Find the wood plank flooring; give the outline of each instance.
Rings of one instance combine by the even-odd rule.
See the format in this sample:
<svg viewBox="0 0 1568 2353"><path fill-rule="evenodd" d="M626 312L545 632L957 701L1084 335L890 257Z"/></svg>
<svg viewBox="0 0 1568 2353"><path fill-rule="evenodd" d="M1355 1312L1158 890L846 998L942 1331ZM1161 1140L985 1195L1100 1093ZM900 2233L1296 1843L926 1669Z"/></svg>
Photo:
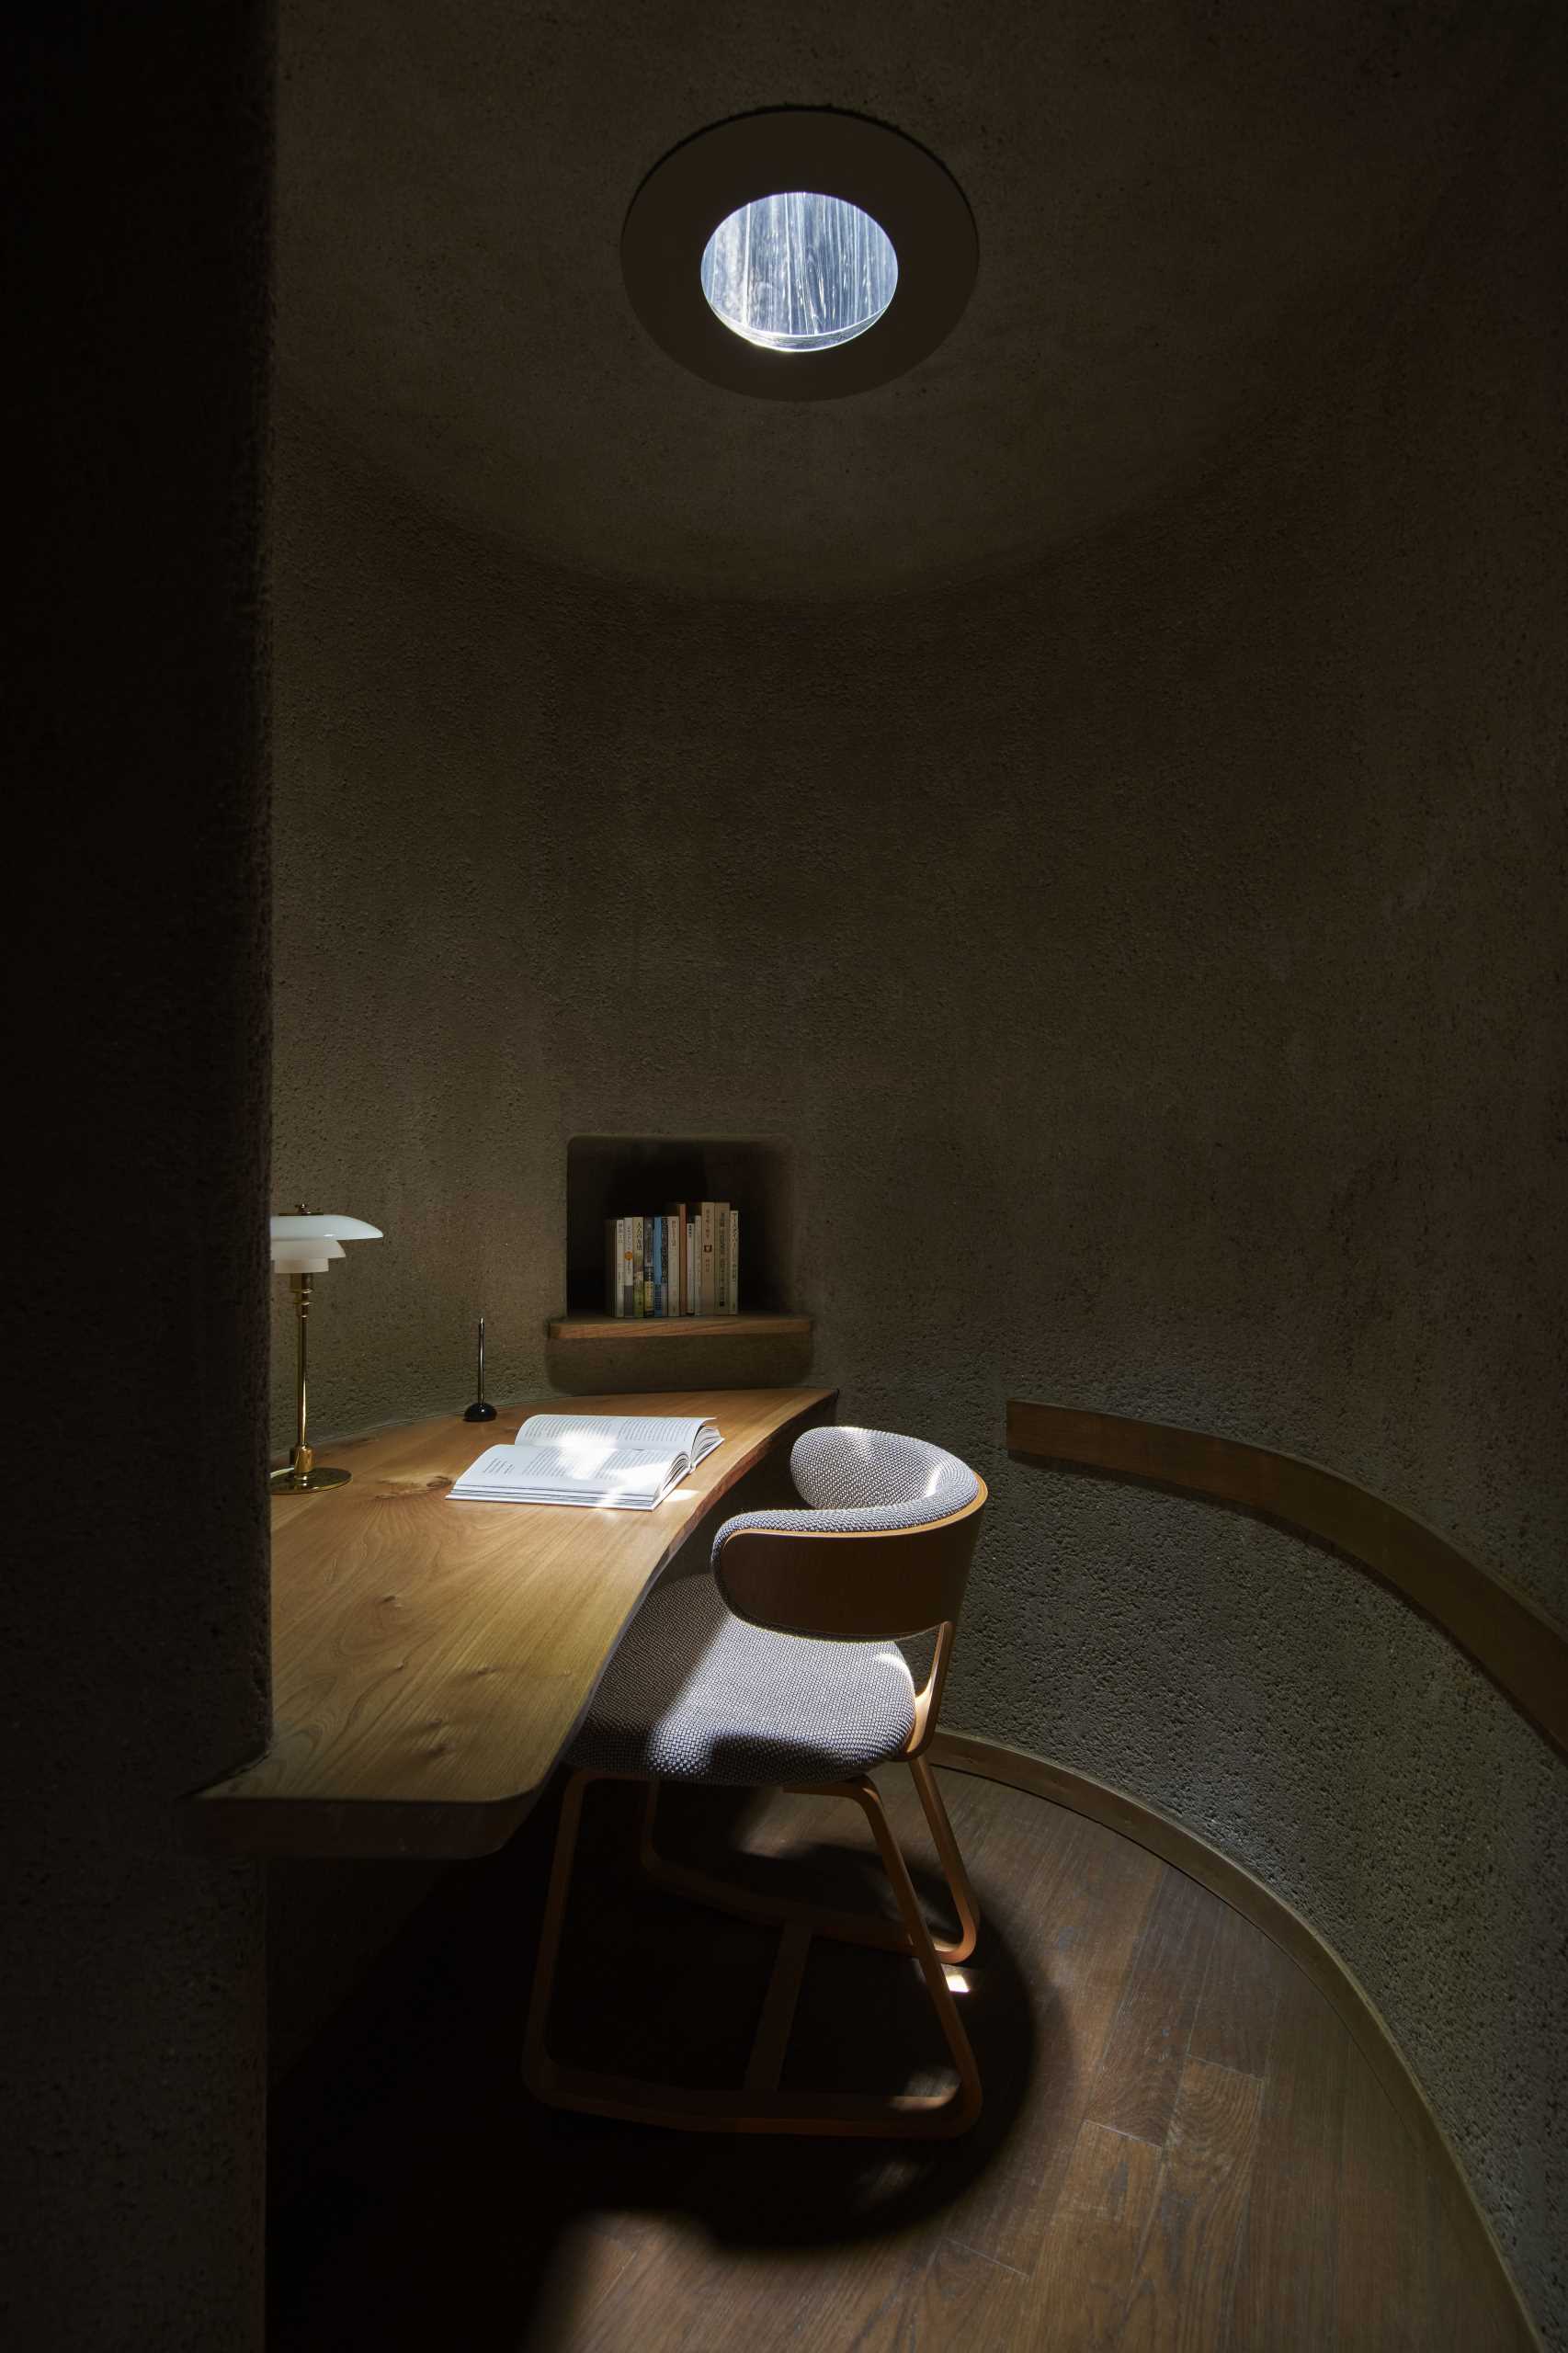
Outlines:
<svg viewBox="0 0 1568 2353"><path fill-rule="evenodd" d="M540 2109L519 2083L521 2026L555 1808L547 1805L504 1854L453 1870L279 2094L275 2109L270 2334L274 2353L449 2346L467 2353L769 2353L787 2347L852 2353L1398 2353L1436 2347L1528 2353L1529 2341L1486 2268L1469 2207L1412 2141L1335 2015L1274 1945L1207 1891L1115 1833L1025 1793L951 1772L940 1779L982 1905L983 1930L961 2003L986 2086L986 2110L973 2134L942 2146L707 2138L644 2131ZM738 2080L769 1971L772 1932L696 1910L635 1879L635 1794L605 1786L589 1793L554 2038L562 2056L699 2081ZM912 1962L820 1941L812 1947L785 2082L866 2090L938 2081L942 2052ZM892 1908L848 1809L818 1802L674 1791L661 1809L661 1841L673 1853L764 1885ZM881 1777L923 1896L937 1915L941 1893L905 1774Z"/></svg>

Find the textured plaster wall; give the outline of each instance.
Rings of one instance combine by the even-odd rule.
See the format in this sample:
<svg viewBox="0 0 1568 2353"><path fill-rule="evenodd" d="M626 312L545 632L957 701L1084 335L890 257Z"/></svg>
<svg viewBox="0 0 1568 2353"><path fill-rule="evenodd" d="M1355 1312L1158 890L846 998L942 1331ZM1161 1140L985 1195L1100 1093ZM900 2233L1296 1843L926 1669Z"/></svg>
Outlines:
<svg viewBox="0 0 1568 2353"><path fill-rule="evenodd" d="M1568 1910L1567 1774L1494 1690L1424 1622L1336 1560L1201 1506L1010 1465L999 1449L1007 1394L1072 1400L1230 1431L1318 1457L1413 1508L1564 1610L1562 1457L1563 472L1554 114L1563 79L1549 59L1440 219L1355 373L1192 496L1025 578L933 597L821 607L665 601L523 565L503 543L455 539L291 410L278 485L278 1201L302 1188L386 1227L325 1284L316 1358L323 1429L461 1405L471 1317L488 1313L496 1394L543 1383L542 1319L561 1303L565 1142L576 1131L787 1134L798 1152L795 1297L819 1319L816 1371L842 1385L844 1417L921 1430L975 1461L995 1494L947 1708L949 1721L1065 1760L1168 1808L1301 1906L1369 1985L1442 2116L1555 2344L1568 2344L1559 1964ZM276 1437L287 1436L288 1331L278 1326Z"/></svg>
<svg viewBox="0 0 1568 2353"><path fill-rule="evenodd" d="M175 1837L176 1801L264 1745L267 1731L266 1270L263 1243L269 1090L258 558L267 317L270 75L267 10L172 6L119 12L53 5L7 19L6 142L14 179L6 399L13 588L6 656L8 931L20 986L7 1051L17 1254L0 1678L5 1797L4 2049L0 2055L0 2337L17 2353L258 2353L262 2342L263 1923L259 1870L192 1859Z"/></svg>

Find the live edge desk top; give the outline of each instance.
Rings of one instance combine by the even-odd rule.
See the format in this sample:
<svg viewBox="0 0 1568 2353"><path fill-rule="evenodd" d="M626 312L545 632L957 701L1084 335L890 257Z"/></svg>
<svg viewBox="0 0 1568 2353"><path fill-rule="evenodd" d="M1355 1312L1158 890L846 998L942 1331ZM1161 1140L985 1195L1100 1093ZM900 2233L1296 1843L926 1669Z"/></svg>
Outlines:
<svg viewBox="0 0 1568 2353"><path fill-rule="evenodd" d="M464 1857L496 1849L527 1813L569 1740L639 1602L692 1529L746 1470L833 1412L833 1390L714 1391L563 1400L505 1409L487 1426L447 1416L323 1449L354 1476L344 1488L274 1500L272 1590L273 1739L263 1758L187 1802L186 1827L202 1849L233 1854ZM447 1486L490 1443L510 1439L531 1411L705 1415L718 1424L723 1441L669 1499L650 1512L448 1501Z"/></svg>

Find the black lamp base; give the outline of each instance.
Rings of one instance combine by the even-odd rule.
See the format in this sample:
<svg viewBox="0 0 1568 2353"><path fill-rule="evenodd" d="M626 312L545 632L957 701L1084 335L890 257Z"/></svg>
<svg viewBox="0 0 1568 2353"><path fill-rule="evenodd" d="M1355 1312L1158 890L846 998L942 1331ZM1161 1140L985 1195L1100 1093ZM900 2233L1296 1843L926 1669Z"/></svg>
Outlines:
<svg viewBox="0 0 1568 2353"><path fill-rule="evenodd" d="M463 1419L469 1423L488 1422L496 1418L496 1407L481 1399L472 1404L465 1411Z"/></svg>

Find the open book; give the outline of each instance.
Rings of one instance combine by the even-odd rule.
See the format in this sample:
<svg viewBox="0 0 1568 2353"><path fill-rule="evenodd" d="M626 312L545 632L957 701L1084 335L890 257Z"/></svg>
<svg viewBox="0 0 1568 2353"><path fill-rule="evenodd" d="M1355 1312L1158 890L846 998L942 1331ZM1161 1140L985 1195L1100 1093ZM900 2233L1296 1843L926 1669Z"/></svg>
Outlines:
<svg viewBox="0 0 1568 2353"><path fill-rule="evenodd" d="M655 1506L722 1441L716 1425L699 1416L686 1419L642 1416L589 1418L540 1414L526 1420L513 1443L492 1446L453 1483L447 1499L521 1502L648 1510Z"/></svg>

